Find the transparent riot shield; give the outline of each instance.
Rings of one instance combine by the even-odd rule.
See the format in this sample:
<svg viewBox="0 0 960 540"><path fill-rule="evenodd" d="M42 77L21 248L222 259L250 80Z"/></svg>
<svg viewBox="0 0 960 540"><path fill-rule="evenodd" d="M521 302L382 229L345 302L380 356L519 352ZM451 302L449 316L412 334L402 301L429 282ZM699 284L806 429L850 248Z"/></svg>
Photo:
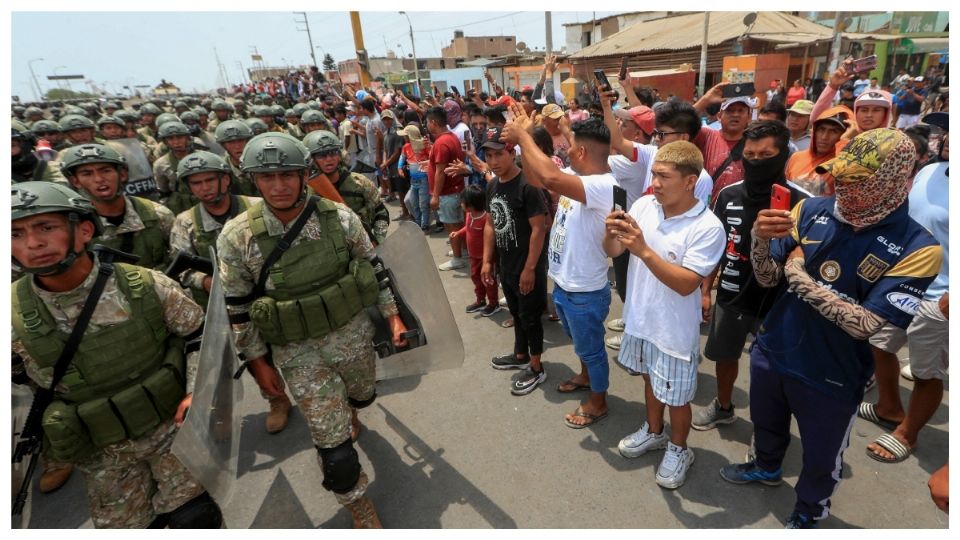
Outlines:
<svg viewBox="0 0 960 540"><path fill-rule="evenodd" d="M409 338L412 347L406 350L390 351L383 341L390 338L380 327L375 338L375 345L378 349L377 380L384 380L460 367L465 359L462 338L450 307L438 270L423 234L419 227L409 222L401 222L398 228L376 249L390 273L395 292L399 292L398 302L408 330L415 330Z"/></svg>
<svg viewBox="0 0 960 540"><path fill-rule="evenodd" d="M196 136L207 148L210 152L215 154L227 160L227 155L226 151L215 139L211 134L205 131L201 131L201 133Z"/></svg>
<svg viewBox="0 0 960 540"><path fill-rule="evenodd" d="M125 193L129 195L151 198L159 197L158 189L153 177L153 169L137 138L123 138L106 141L106 145L112 148L122 155L126 160L129 172L128 180L125 185Z"/></svg>
<svg viewBox="0 0 960 540"><path fill-rule="evenodd" d="M215 271L208 304L198 370L191 407L172 447L172 451L222 507L230 500L237 475L237 462L240 438L241 417L239 407L243 395L241 382L232 377L239 365L218 273ZM216 259L211 248L211 256L216 269Z"/></svg>

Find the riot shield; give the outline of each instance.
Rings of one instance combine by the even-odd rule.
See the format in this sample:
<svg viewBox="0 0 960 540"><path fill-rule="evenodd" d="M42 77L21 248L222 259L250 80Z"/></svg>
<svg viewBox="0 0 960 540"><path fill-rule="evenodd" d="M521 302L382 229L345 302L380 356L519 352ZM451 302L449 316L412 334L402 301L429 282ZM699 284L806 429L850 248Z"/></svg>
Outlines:
<svg viewBox="0 0 960 540"><path fill-rule="evenodd" d="M127 195L131 195L149 198L156 198L160 196L153 175L153 170L148 159L141 146L139 139L133 138L123 138L105 141L107 145L122 155L126 160L129 172L128 180L125 185L125 191Z"/></svg>
<svg viewBox="0 0 960 540"><path fill-rule="evenodd" d="M219 274L214 272L206 316L198 370L191 407L173 443L171 450L222 507L230 500L237 475L237 462L240 438L241 417L239 407L243 395L241 382L232 377L239 364L228 319L223 291L219 283ZM216 266L215 254L211 248L211 259Z"/></svg>
<svg viewBox="0 0 960 540"><path fill-rule="evenodd" d="M207 148L211 152L225 159L228 157L226 151L215 139L209 132L201 131L201 133L196 136Z"/></svg>
<svg viewBox="0 0 960 540"><path fill-rule="evenodd" d="M460 367L465 359L462 338L452 312L436 266L425 238L419 227L410 222L400 222L398 227L376 250L390 272L395 293L399 292L398 305L408 329L418 325L418 335L407 338L419 341L419 345L385 356L378 354L377 366L377 380L384 380ZM390 338L379 331L375 342ZM378 353L384 348L378 346Z"/></svg>

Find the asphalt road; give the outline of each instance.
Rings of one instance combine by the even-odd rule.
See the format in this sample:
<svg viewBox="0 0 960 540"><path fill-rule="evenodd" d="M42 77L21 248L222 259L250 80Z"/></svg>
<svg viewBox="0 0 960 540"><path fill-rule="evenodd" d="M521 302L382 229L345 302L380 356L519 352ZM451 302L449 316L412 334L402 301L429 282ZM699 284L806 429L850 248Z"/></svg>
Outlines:
<svg viewBox="0 0 960 540"><path fill-rule="evenodd" d="M784 464L785 483L778 487L729 485L717 474L724 464L742 459L750 439L747 356L741 358L741 374L733 396L740 420L717 430L690 433L689 444L697 456L684 486L674 491L661 489L653 480L661 451L632 460L622 458L615 449L619 440L643 422L642 381L612 366L608 417L590 429L572 430L563 424L563 415L575 409L579 395L559 394L555 386L578 370L578 362L559 324L545 321L546 352L543 357L548 375L545 385L524 397L509 394L511 373L490 369L490 357L512 350L513 332L498 325L508 317L506 309L490 318L464 313L464 306L473 301L472 285L467 272L443 272L442 281L462 335L467 355L461 368L379 383L377 402L359 414L364 427L358 445L363 465L372 482L368 491L386 528L780 528L792 508L802 449L796 431ZM263 427L267 405L246 375L241 450L236 492L222 508L229 528L348 528L351 516L321 486L321 471L302 416L294 409L289 426L280 434L268 435ZM883 431L862 419L857 421L844 459L843 480L833 498L833 514L820 525L825 528L946 528L949 520L931 503L925 482L948 459L948 395L946 391L940 409L921 434L918 448L905 462L889 466L866 457L864 447ZM90 528L82 478L76 473L64 488L50 495L31 494L25 522L29 528ZM708 405L716 390L712 364L702 363L694 409ZM445 236L434 234L427 240L437 263L445 261ZM622 307L615 294L609 319L619 317ZM901 394L906 403L913 383L901 380ZM393 202L390 214L397 216L400 208Z"/></svg>

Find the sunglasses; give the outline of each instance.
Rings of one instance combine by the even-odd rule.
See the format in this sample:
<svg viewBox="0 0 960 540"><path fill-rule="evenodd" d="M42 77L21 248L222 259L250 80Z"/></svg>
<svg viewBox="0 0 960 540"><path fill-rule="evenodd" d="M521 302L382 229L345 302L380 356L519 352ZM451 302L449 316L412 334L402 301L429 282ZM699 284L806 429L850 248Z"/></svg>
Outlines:
<svg viewBox="0 0 960 540"><path fill-rule="evenodd" d="M681 134L684 132L666 132L655 129L652 133L652 137L657 139L661 139L665 136L670 135Z"/></svg>
<svg viewBox="0 0 960 540"><path fill-rule="evenodd" d="M341 154L339 149L334 149L332 150L325 150L316 152L312 155L317 158L325 158Z"/></svg>

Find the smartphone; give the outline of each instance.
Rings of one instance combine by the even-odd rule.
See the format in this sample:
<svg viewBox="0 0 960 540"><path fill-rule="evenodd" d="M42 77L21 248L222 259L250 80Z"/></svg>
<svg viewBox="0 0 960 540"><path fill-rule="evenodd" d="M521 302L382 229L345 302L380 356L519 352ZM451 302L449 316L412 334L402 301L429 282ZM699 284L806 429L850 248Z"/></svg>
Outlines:
<svg viewBox="0 0 960 540"><path fill-rule="evenodd" d="M457 87L452 85L451 86L452 93L458 96L460 95L460 93Z"/></svg>
<svg viewBox="0 0 960 540"><path fill-rule="evenodd" d="M609 91L613 89L605 73L601 70L594 70L593 72L596 79L601 88L602 91Z"/></svg>
<svg viewBox="0 0 960 540"><path fill-rule="evenodd" d="M869 56L854 60L850 66L851 73L858 74L871 71L877 67L878 64L877 55L871 55Z"/></svg>
<svg viewBox="0 0 960 540"><path fill-rule="evenodd" d="M723 87L723 97L726 98L741 97L745 96L749 97L755 95L755 89L753 81L746 83L731 83Z"/></svg>
<svg viewBox="0 0 960 540"><path fill-rule="evenodd" d="M613 188L613 210L618 211L627 212L627 192L622 187L614 185Z"/></svg>
<svg viewBox="0 0 960 540"><path fill-rule="evenodd" d="M513 118L513 113L508 109L507 109L502 112L502 115L506 122L512 122Z"/></svg>
<svg viewBox="0 0 960 540"><path fill-rule="evenodd" d="M774 184L772 187L770 209L789 211L791 210L791 197L789 189L779 184Z"/></svg>
<svg viewBox="0 0 960 540"><path fill-rule="evenodd" d="M627 67L628 61L627 57L622 57L621 59L619 75L619 80L623 81L627 79L628 75L628 69Z"/></svg>

